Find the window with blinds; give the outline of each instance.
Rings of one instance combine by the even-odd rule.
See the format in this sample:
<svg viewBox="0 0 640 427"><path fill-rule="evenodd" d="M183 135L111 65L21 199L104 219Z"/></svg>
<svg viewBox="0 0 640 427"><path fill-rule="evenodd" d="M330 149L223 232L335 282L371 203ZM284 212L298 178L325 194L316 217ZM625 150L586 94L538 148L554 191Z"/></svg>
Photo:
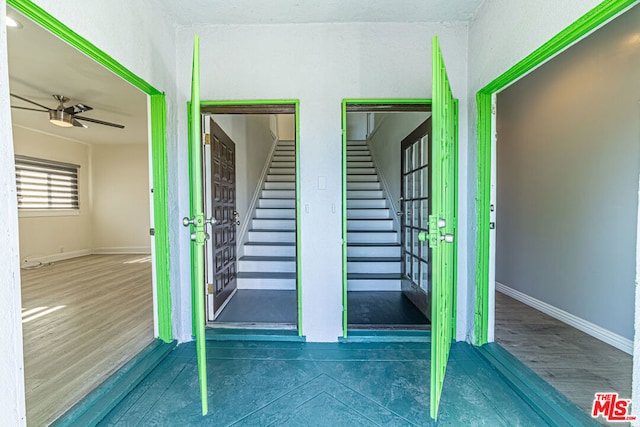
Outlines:
<svg viewBox="0 0 640 427"><path fill-rule="evenodd" d="M79 165L70 164L41 159L22 156L15 156L15 163L17 187L18 208L25 210L79 210L78 186L78 173Z"/></svg>

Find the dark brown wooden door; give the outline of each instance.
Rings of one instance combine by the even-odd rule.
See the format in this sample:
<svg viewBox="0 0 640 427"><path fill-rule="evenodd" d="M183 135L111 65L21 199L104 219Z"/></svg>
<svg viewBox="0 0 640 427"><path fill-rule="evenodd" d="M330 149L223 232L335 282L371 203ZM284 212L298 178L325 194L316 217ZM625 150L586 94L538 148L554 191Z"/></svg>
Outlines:
<svg viewBox="0 0 640 427"><path fill-rule="evenodd" d="M429 191L431 183L430 169L431 157L430 141L431 125L430 117L404 139L401 144L401 223L403 291L429 320L431 316L431 276L429 241L421 242L418 238L419 233L428 231L428 218L431 206Z"/></svg>
<svg viewBox="0 0 640 427"><path fill-rule="evenodd" d="M236 199L235 154L235 144L219 125L210 118L209 128L210 134L210 155L204 157L209 159L209 171L206 175L205 191L209 190L209 211L215 220L210 229L210 239L207 267L211 270L207 275L210 281L208 291L213 300L213 316L212 320L218 315L220 310L236 288L236 228L237 224Z"/></svg>

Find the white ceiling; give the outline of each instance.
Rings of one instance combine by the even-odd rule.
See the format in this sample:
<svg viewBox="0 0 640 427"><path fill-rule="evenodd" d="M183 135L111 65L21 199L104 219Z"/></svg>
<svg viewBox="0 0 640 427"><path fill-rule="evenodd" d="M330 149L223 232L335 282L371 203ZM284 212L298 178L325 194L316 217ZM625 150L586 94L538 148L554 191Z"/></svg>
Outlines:
<svg viewBox="0 0 640 427"><path fill-rule="evenodd" d="M52 94L60 94L72 99L68 105L83 103L95 109L80 115L124 125L124 130L83 121L89 128L62 128L49 123L47 113L12 109L12 121L14 125L86 143L96 144L119 143L148 143L147 122L147 95L132 86L91 59L8 7L7 13L23 25L21 29L7 28L10 87L11 92L54 109L58 103L52 98ZM39 108L12 97L10 105Z"/></svg>
<svg viewBox="0 0 640 427"><path fill-rule="evenodd" d="M252 24L368 22L424 22L469 21L484 0L313 0L193 0L187 1L157 0L180 25L199 24Z"/></svg>

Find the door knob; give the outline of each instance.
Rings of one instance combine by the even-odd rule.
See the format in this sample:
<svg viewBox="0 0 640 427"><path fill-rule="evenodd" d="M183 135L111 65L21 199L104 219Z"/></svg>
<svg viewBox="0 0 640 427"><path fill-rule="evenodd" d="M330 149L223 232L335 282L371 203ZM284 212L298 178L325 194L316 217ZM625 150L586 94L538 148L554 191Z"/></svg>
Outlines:
<svg viewBox="0 0 640 427"><path fill-rule="evenodd" d="M440 235L440 240L442 240L447 243L453 243L454 241L454 235L450 234L446 234L441 236Z"/></svg>
<svg viewBox="0 0 640 427"><path fill-rule="evenodd" d="M195 223L195 217L191 218L191 219L188 217L184 217L182 221L183 225L183 226L187 227L190 225L194 225Z"/></svg>
<svg viewBox="0 0 640 427"><path fill-rule="evenodd" d="M209 224L213 225L217 223L217 219L213 217L209 217L211 218L205 218L205 224Z"/></svg>

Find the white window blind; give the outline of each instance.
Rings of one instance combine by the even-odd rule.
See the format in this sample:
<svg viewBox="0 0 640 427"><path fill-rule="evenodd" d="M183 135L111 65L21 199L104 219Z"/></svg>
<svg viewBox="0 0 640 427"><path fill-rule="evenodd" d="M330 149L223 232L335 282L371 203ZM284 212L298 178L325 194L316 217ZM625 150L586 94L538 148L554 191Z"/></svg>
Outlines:
<svg viewBox="0 0 640 427"><path fill-rule="evenodd" d="M79 210L78 186L78 173L79 165L65 163L23 156L16 156L15 161L17 188L18 209L57 210Z"/></svg>

